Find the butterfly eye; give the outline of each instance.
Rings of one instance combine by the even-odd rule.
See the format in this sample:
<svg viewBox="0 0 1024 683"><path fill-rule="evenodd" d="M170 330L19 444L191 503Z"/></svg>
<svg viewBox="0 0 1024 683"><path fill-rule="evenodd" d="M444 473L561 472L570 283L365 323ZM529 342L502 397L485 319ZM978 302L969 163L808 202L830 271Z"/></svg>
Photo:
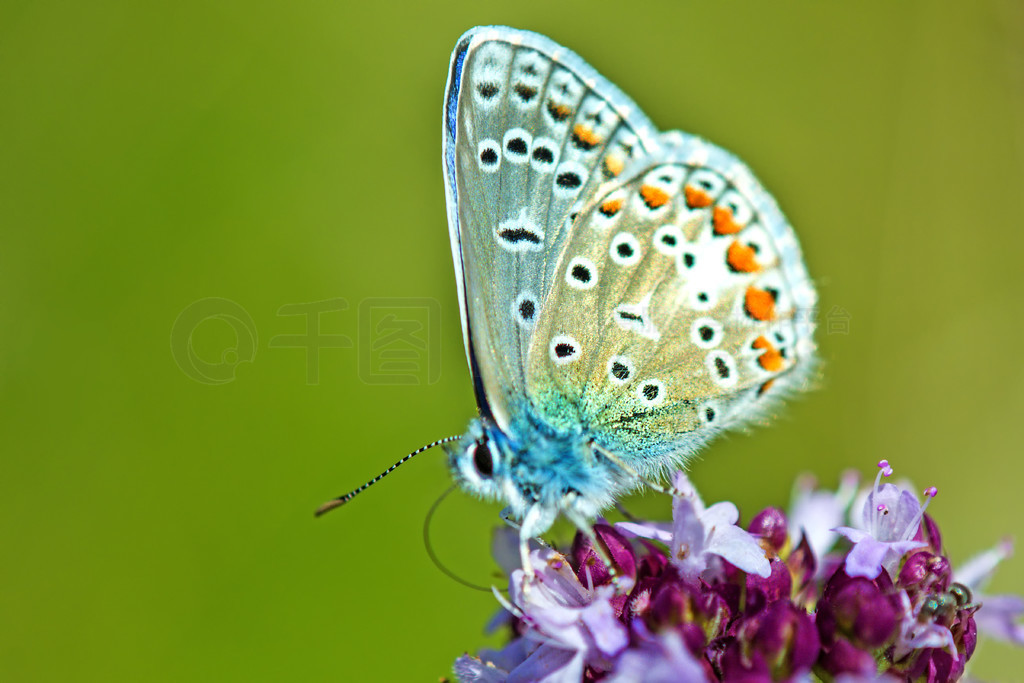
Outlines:
<svg viewBox="0 0 1024 683"><path fill-rule="evenodd" d="M477 441L471 446L474 465L478 474L489 479L493 474L493 461L490 450L486 442Z"/></svg>

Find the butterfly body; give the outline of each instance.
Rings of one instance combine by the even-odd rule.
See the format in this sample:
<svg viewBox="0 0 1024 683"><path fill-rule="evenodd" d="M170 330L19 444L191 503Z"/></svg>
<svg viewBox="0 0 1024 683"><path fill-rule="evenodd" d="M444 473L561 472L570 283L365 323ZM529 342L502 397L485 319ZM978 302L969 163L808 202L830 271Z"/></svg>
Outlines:
<svg viewBox="0 0 1024 683"><path fill-rule="evenodd" d="M729 153L697 137L679 132L659 133L630 99L570 51L537 34L503 27L479 27L464 34L453 53L443 116L443 160L450 229L466 347L481 415L449 453L452 471L465 489L506 502L527 536L543 532L560 513L583 525L624 493L679 467L717 433L770 414L779 397L802 387L813 365L814 293L793 230L745 165Z"/></svg>
<svg viewBox="0 0 1024 683"><path fill-rule="evenodd" d="M506 502L511 516L522 521L525 536L534 536L547 529L559 513L579 521L592 519L624 492L637 487L638 482L600 456L590 436L581 428L565 431L556 430L546 421L528 411L522 417L503 429L483 416L474 420L465 436L450 449L452 474L462 486L484 497Z"/></svg>

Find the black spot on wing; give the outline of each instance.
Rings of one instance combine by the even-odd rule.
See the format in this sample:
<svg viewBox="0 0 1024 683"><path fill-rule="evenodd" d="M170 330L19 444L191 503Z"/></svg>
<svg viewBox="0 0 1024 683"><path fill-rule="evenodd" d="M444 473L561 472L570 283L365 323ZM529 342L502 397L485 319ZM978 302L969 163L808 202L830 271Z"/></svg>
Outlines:
<svg viewBox="0 0 1024 683"><path fill-rule="evenodd" d="M532 244L540 244L542 240L540 236L533 231L520 227L515 228L507 228L499 231L498 236L503 240L511 244L516 244L522 242L526 242Z"/></svg>

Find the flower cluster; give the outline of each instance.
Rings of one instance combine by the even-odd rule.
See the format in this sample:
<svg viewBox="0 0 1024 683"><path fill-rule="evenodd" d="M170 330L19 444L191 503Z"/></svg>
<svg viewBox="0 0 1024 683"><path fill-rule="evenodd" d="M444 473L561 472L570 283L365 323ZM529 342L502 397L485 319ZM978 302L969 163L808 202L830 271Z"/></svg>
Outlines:
<svg viewBox="0 0 1024 683"><path fill-rule="evenodd" d="M884 460L872 487L858 496L856 478L846 477L837 492L815 490L810 482L799 484L789 516L774 506L759 512L743 530L736 507L727 501L706 507L684 474L676 475L672 523L597 523L592 531L599 548L579 533L567 555L546 547L532 550L527 567L511 570L508 600L496 592L506 611L513 638L504 649L459 657L454 666L459 681L488 683L606 681L617 683L637 681L925 681L932 683L959 680L975 648L979 626L996 637L1024 645L1024 602L1014 596L983 597L976 592L1011 548L1006 542L955 571L943 553L939 528L925 510L937 492L933 487L924 492L924 506L913 493L882 480L893 472Z"/></svg>

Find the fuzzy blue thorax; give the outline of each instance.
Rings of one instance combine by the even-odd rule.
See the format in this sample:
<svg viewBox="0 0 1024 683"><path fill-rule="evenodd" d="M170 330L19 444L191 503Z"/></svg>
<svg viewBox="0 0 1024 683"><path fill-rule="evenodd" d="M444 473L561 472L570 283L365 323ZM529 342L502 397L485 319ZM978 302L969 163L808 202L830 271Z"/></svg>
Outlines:
<svg viewBox="0 0 1024 683"><path fill-rule="evenodd" d="M462 488L484 498L506 502L510 516L521 522L523 537L533 537L547 530L559 514L563 514L576 525L589 527L591 521L624 491L636 485L637 481L596 449L591 439L580 430L568 432L554 430L529 410L504 431L487 417L474 418L462 439L446 447L453 476Z"/></svg>

